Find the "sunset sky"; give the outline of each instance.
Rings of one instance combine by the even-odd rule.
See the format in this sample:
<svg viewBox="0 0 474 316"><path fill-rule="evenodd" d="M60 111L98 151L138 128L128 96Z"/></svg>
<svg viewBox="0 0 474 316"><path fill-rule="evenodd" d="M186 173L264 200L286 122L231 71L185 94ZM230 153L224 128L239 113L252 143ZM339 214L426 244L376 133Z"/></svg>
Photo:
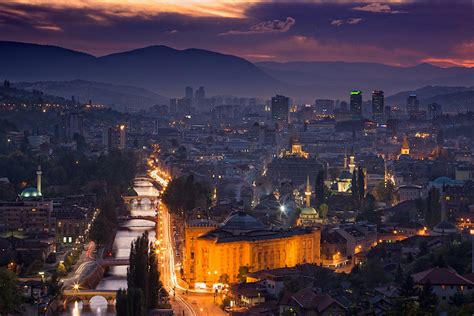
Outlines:
<svg viewBox="0 0 474 316"><path fill-rule="evenodd" d="M203 1L184 0L180 1L108 0L8 0L0 2L0 40L17 41L56 45L86 52L98 56L110 53L153 45L165 45L180 49L191 48L202 48L237 55L253 61L363 61L408 66L424 62L445 66L460 65L474 67L474 1L402 1L380 2L326 1Z"/></svg>

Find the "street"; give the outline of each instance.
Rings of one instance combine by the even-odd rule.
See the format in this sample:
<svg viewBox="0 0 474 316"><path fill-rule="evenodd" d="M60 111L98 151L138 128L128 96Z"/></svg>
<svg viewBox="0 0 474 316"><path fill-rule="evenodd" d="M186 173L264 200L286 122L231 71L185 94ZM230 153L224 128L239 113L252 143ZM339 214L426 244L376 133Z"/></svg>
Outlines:
<svg viewBox="0 0 474 316"><path fill-rule="evenodd" d="M192 290L188 290L179 284L176 270L171 219L170 215L165 205L160 200L157 215L159 220L156 227L156 247L159 261L161 265L161 280L168 291L170 295L171 302L173 309L177 315L227 315L214 301L214 295L210 293L199 293ZM169 181L160 176L159 171L156 169L149 173L154 180L163 185L163 192Z"/></svg>

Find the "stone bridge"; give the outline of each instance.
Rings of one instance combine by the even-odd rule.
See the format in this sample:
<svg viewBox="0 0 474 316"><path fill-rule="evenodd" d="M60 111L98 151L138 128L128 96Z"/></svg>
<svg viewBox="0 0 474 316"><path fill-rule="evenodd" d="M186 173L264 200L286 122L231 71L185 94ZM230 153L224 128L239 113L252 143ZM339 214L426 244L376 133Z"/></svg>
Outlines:
<svg viewBox="0 0 474 316"><path fill-rule="evenodd" d="M101 297L105 299L109 305L115 305L116 297L116 290L76 290L64 290L61 295L62 300L65 306L71 302L78 301L82 301L84 305L89 305L92 298L97 297Z"/></svg>
<svg viewBox="0 0 474 316"><path fill-rule="evenodd" d="M145 220L157 223L157 216L153 216L137 215L131 216L133 215L126 215L124 216L118 216L118 220L121 221L132 220L136 219L141 220Z"/></svg>
<svg viewBox="0 0 474 316"><path fill-rule="evenodd" d="M144 200L148 200L152 205L154 205L158 204L159 198L158 196L152 195L140 195L136 196L123 196L122 199L123 199L125 204L132 204L135 202L139 205L141 205L142 204Z"/></svg>

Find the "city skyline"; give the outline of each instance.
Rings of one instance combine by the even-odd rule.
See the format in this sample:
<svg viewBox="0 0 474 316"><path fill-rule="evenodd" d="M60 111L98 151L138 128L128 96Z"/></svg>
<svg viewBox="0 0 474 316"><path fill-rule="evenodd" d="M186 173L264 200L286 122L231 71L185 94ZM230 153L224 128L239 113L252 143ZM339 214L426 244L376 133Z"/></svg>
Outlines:
<svg viewBox="0 0 474 316"><path fill-rule="evenodd" d="M154 45L165 45L179 49L198 48L236 55L252 61L323 61L374 62L400 66L410 66L425 62L445 67L450 66L472 67L474 47L471 16L472 4L467 1L432 4L418 1L366 2L339 1L330 3L323 1L274 2L262 1L184 1L174 5L171 1L132 1L125 4L115 1L106 2L93 0L72 2L50 0L38 1L25 1L15 0L0 5L0 40L27 42L60 46L89 53L98 56Z"/></svg>

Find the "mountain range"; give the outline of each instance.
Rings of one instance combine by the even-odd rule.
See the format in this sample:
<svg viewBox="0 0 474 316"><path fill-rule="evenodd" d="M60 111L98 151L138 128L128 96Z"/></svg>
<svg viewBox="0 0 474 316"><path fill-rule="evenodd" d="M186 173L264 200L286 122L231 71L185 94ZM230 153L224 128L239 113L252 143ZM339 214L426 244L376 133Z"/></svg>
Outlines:
<svg viewBox="0 0 474 316"><path fill-rule="evenodd" d="M267 97L277 94L284 94L292 97L295 102L313 102L315 98L329 98L347 100L350 90L359 89L363 91L364 99L368 100L372 90L379 89L384 90L386 96L418 87L431 86L474 86L474 68L451 67L443 68L428 64L421 64L411 67L399 67L373 63L321 62L266 62L252 63L240 57L199 49L178 50L165 46L154 46L98 57L89 54L55 46L3 41L0 45L0 79L7 79L13 82L23 82L22 87L35 89L68 97L75 95L85 100L92 98L95 102L101 97L107 102L121 107L125 105L136 106L150 102L154 104L167 101L165 97L183 97L185 86L204 86L208 95L226 95ZM64 81L61 87L53 84L57 81Z"/></svg>
<svg viewBox="0 0 474 316"><path fill-rule="evenodd" d="M264 89L279 85L277 81L253 64L244 59L238 57L204 50L194 49L178 50L164 46L153 46L105 56L97 57L84 53L54 46L12 42L0 42L0 77L14 82L23 81L29 82L40 81L68 81L77 79L140 87L167 96L182 96L186 85L197 86L204 86L212 93L216 94L257 95L262 92L271 95L274 91Z"/></svg>

